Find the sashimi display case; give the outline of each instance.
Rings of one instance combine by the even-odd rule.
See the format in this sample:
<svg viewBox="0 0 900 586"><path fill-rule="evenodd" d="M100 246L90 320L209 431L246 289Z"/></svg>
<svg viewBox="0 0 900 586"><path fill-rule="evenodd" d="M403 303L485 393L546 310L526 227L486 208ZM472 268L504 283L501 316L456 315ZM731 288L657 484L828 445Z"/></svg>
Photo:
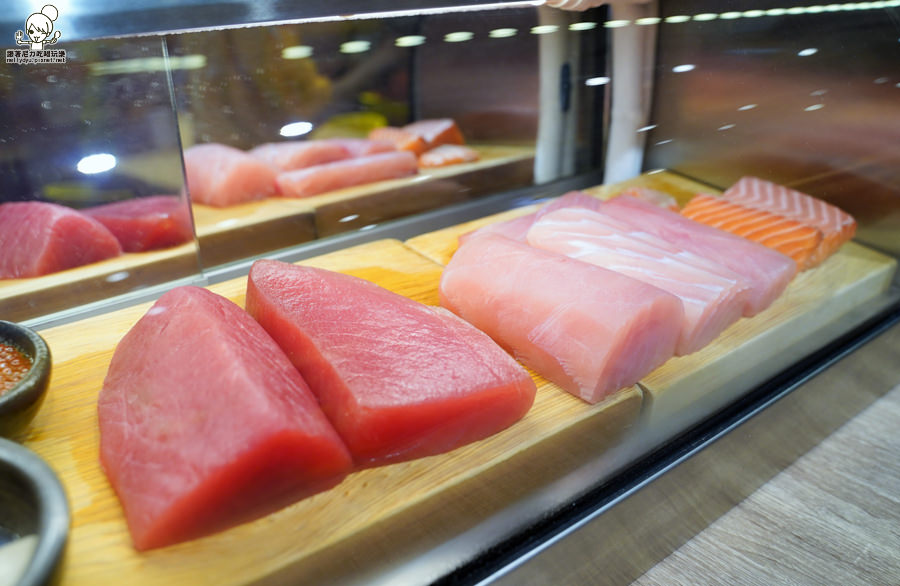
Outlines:
<svg viewBox="0 0 900 586"><path fill-rule="evenodd" d="M127 3L9 1L0 17L6 59L0 81L0 319L29 325L49 343L53 360L50 387L33 420L10 437L48 462L66 490L71 512L68 543L55 577L61 584L533 584L630 583L900 382L900 309L900 1L846 3L649 0L445 1L140 0ZM317 436L284 413L324 426Z"/></svg>

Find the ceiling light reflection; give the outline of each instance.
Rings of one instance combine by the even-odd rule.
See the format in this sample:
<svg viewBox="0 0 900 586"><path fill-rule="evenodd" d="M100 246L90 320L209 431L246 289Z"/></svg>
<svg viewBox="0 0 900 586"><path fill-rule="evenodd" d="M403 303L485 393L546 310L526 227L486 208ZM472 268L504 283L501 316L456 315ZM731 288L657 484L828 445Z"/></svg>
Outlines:
<svg viewBox="0 0 900 586"><path fill-rule="evenodd" d="M313 124L307 121L298 121L300 122L295 122L284 125L280 130L280 135L286 137L293 137L305 135L312 131L313 128Z"/></svg>
<svg viewBox="0 0 900 586"><path fill-rule="evenodd" d="M310 58L313 54L313 48L310 46L291 46L283 48L281 56L284 59L288 60Z"/></svg>
<svg viewBox="0 0 900 586"><path fill-rule="evenodd" d="M804 57L809 56L811 56L817 53L819 51L815 48L808 48L802 50L798 52L798 56Z"/></svg>
<svg viewBox="0 0 900 586"><path fill-rule="evenodd" d="M114 168L117 163L116 157L108 153L99 153L86 156L79 160L75 169L84 174L95 174L105 172Z"/></svg>
<svg viewBox="0 0 900 586"><path fill-rule="evenodd" d="M748 104L738 107L738 111L746 111L757 108L757 104Z"/></svg>
<svg viewBox="0 0 900 586"><path fill-rule="evenodd" d="M341 44L339 49L341 53L348 54L357 54L366 52L371 49L371 42L363 40L359 40L357 41L349 41Z"/></svg>
<svg viewBox="0 0 900 586"><path fill-rule="evenodd" d="M815 104L807 107L803 109L808 112L819 110L825 107L825 105L820 103L821 104Z"/></svg>
<svg viewBox="0 0 900 586"><path fill-rule="evenodd" d="M559 27L556 25L539 25L532 28L530 32L535 35L548 34L553 33L558 31Z"/></svg>
<svg viewBox="0 0 900 586"><path fill-rule="evenodd" d="M500 28L498 29L493 29L488 33L490 38L509 38L514 36L518 33L517 29L513 28Z"/></svg>
<svg viewBox="0 0 900 586"><path fill-rule="evenodd" d="M672 72L679 73L688 72L694 70L696 66L693 64L681 64L683 65L678 65L672 68Z"/></svg>
<svg viewBox="0 0 900 586"><path fill-rule="evenodd" d="M601 76L600 77L596 77L585 79L585 86L599 86L608 84L611 81L609 77Z"/></svg>
<svg viewBox="0 0 900 586"><path fill-rule="evenodd" d="M459 31L455 32L452 32L445 35L444 40L446 42L465 42L470 40L474 38L474 33L467 31Z"/></svg>
<svg viewBox="0 0 900 586"><path fill-rule="evenodd" d="M597 27L597 22L577 22L569 25L569 31L581 31L592 30Z"/></svg>
<svg viewBox="0 0 900 586"><path fill-rule="evenodd" d="M426 41L426 37L419 35L409 35L400 37L395 40L395 45L398 47L413 47L423 45Z"/></svg>

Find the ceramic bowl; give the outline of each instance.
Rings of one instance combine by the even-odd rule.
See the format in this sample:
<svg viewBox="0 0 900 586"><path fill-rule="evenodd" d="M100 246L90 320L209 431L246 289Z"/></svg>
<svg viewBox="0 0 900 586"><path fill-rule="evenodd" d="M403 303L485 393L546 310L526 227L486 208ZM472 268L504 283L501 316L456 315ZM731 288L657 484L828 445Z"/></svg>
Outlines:
<svg viewBox="0 0 900 586"><path fill-rule="evenodd" d="M0 549L0 583L12 583L18 586L36 586L56 583L60 575L61 564L68 536L70 521L69 504L64 490L56 474L41 458L26 448L12 441L0 438L0 535L3 539Z"/></svg>
<svg viewBox="0 0 900 586"><path fill-rule="evenodd" d="M16 323L0 320L0 343L12 344L32 360L32 367L13 388L0 395L0 435L7 437L13 436L28 424L38 410L45 396L50 376L51 366L51 357L49 347L41 336L31 329Z"/></svg>

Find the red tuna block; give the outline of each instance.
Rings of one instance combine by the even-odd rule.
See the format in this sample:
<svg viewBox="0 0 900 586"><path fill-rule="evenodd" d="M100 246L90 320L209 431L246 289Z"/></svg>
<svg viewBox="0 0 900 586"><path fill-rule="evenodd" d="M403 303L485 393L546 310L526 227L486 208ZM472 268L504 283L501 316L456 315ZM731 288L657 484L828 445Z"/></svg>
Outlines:
<svg viewBox="0 0 900 586"><path fill-rule="evenodd" d="M171 247L193 239L193 229L189 205L178 196L166 195L152 196L100 205L84 210L85 214L95 219L105 226L117 238L124 252L140 252Z"/></svg>
<svg viewBox="0 0 900 586"><path fill-rule="evenodd" d="M79 212L60 205L44 202L11 202L0 205L0 278L5 279L41 276L95 262L120 255L122 250L115 236L99 222Z"/></svg>
<svg viewBox="0 0 900 586"><path fill-rule="evenodd" d="M249 315L232 302L205 289L190 286L173 289L161 297L116 346L98 401L101 464L122 504L135 547L140 550L160 547L205 535L268 513L294 500L336 485L350 470L353 462L340 438L325 417L303 379L277 345Z"/></svg>
<svg viewBox="0 0 900 586"><path fill-rule="evenodd" d="M525 364L564 389L590 403L595 403L621 388L631 385L673 356L684 322L683 304L677 297L655 287L607 269L544 250L495 234L483 234L468 239L456 252L443 272L440 284L441 304L488 334Z"/></svg>
<svg viewBox="0 0 900 586"><path fill-rule="evenodd" d="M403 151L381 153L318 165L313 167L280 173L277 177L277 184L284 197L306 197L344 188L414 175L418 172L417 158L411 153Z"/></svg>
<svg viewBox="0 0 900 586"><path fill-rule="evenodd" d="M221 144L210 143L192 146L184 151L184 160L188 191L193 202L218 207L224 207L246 202L258 200L277 195L275 180L277 170L255 157L241 150Z"/></svg>
<svg viewBox="0 0 900 586"><path fill-rule="evenodd" d="M441 453L501 431L524 416L532 404L537 388L527 372L487 336L443 309L426 306L359 278L330 271L269 260L255 261L249 274L246 303L247 309L282 347L310 385L325 412L346 443L358 464L368 466Z"/></svg>

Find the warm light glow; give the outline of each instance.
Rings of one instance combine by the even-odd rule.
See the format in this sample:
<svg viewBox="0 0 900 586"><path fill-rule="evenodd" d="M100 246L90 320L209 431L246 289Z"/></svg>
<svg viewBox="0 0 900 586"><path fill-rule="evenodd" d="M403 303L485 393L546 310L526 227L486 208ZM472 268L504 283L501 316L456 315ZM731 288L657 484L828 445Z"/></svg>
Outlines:
<svg viewBox="0 0 900 586"><path fill-rule="evenodd" d="M115 75L137 73L160 72L168 70L186 70L199 69L206 66L207 60L206 55L196 54L180 56L172 56L167 59L161 56L114 60L87 64L92 75Z"/></svg>
<svg viewBox="0 0 900 586"><path fill-rule="evenodd" d="M604 25L605 28L622 28L630 25L632 21L626 20L611 20L605 22Z"/></svg>
<svg viewBox="0 0 900 586"><path fill-rule="evenodd" d="M665 18L665 23L681 23L686 22L691 20L691 16L683 15L674 15Z"/></svg>
<svg viewBox="0 0 900 586"><path fill-rule="evenodd" d="M557 32L559 28L557 25L539 25L532 28L530 32L536 35L548 34Z"/></svg>
<svg viewBox="0 0 900 586"><path fill-rule="evenodd" d="M456 32L447 33L444 38L445 42L465 42L470 40L474 38L474 33L467 31L460 31Z"/></svg>
<svg viewBox="0 0 900 586"><path fill-rule="evenodd" d="M369 51L371 47L371 42L363 40L359 40L357 41L349 41L340 45L340 52L346 54L354 54L363 53Z"/></svg>
<svg viewBox="0 0 900 586"><path fill-rule="evenodd" d="M84 157L77 163L76 167L78 171L84 174L95 174L105 172L114 168L117 164L116 157L108 153L100 153L89 155Z"/></svg>
<svg viewBox="0 0 900 586"><path fill-rule="evenodd" d="M592 30L597 27L597 22L577 22L569 25L569 30L574 31L581 31Z"/></svg>
<svg viewBox="0 0 900 586"><path fill-rule="evenodd" d="M642 25L644 26L649 25L653 25L657 24L661 22L661 18L655 17L648 17L644 18L636 19L635 23L638 25Z"/></svg>
<svg viewBox="0 0 900 586"><path fill-rule="evenodd" d="M407 36L400 37L395 40L395 45L398 47L413 47L423 45L426 41L426 37L419 35L411 35Z"/></svg>
<svg viewBox="0 0 900 586"><path fill-rule="evenodd" d="M715 20L719 16L714 13L704 13L698 14L693 16L693 20L698 21L708 21Z"/></svg>
<svg viewBox="0 0 900 586"><path fill-rule="evenodd" d="M517 29L513 28L500 28L498 29L494 29L488 32L490 38L507 38L514 37L518 33Z"/></svg>
<svg viewBox="0 0 900 586"><path fill-rule="evenodd" d="M291 46L283 49L282 52L282 58L287 60L302 59L311 57L313 54L313 48L309 46Z"/></svg>
<svg viewBox="0 0 900 586"><path fill-rule="evenodd" d="M312 131L313 127L313 124L307 121L298 121L300 122L295 122L284 125L280 130L280 135L286 137L293 137L305 135Z"/></svg>

